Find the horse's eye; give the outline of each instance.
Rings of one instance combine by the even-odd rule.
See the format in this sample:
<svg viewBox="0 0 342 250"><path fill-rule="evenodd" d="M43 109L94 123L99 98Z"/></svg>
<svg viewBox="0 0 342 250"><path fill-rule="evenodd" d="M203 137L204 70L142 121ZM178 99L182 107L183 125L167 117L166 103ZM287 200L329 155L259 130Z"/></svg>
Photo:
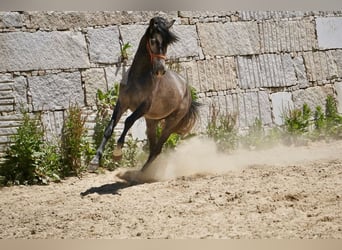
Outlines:
<svg viewBox="0 0 342 250"><path fill-rule="evenodd" d="M154 38L153 37L150 41L153 46L156 42L156 39Z"/></svg>

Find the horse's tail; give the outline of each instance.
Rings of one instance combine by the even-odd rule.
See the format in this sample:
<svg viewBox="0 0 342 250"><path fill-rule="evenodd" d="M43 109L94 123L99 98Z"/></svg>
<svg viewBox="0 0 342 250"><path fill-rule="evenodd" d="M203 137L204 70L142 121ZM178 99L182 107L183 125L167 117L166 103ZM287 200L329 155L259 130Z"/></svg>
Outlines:
<svg viewBox="0 0 342 250"><path fill-rule="evenodd" d="M201 105L202 104L192 99L191 102L191 104L187 113L182 119L179 124L177 129L177 133L183 135L189 133L190 131L193 127L198 119L199 115L199 108Z"/></svg>

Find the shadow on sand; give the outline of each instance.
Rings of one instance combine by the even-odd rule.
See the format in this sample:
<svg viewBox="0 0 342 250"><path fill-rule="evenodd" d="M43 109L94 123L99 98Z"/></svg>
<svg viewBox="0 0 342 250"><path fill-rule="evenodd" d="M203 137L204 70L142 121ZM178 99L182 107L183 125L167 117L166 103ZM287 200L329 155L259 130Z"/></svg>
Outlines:
<svg viewBox="0 0 342 250"><path fill-rule="evenodd" d="M87 195L96 193L100 195L106 195L110 194L114 195L119 194L118 191L125 188L139 184L137 183L132 183L119 181L111 184L107 184L97 187L92 187L87 190L84 192L80 193L81 196L87 196Z"/></svg>
<svg viewBox="0 0 342 250"><path fill-rule="evenodd" d="M108 184L103 185L98 187L92 187L87 190L79 194L83 197L92 194L96 193L100 195L106 195L110 194L114 195L119 194L118 191L129 187L146 183L150 183L155 181L157 180L152 179L145 174L138 170L128 170L124 171L119 172L116 176L121 179L114 183Z"/></svg>

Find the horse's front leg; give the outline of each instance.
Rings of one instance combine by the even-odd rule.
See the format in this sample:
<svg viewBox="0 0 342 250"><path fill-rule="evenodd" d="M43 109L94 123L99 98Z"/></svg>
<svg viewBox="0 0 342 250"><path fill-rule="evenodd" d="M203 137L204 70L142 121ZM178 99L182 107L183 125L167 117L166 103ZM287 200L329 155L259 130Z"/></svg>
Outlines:
<svg viewBox="0 0 342 250"><path fill-rule="evenodd" d="M113 153L114 160L115 159L120 159L122 156L122 148L125 142L125 138L129 130L135 122L137 120L143 116L145 114L149 107L147 103L143 102L129 117L126 118L124 126L124 129L117 142L117 145Z"/></svg>
<svg viewBox="0 0 342 250"><path fill-rule="evenodd" d="M88 167L89 172L90 171L94 171L98 168L104 149L107 142L113 133L113 131L121 116L125 110L122 108L120 102L118 101L113 111L113 113L111 119L104 132L104 135L100 145L99 146L96 152L96 154L91 161Z"/></svg>

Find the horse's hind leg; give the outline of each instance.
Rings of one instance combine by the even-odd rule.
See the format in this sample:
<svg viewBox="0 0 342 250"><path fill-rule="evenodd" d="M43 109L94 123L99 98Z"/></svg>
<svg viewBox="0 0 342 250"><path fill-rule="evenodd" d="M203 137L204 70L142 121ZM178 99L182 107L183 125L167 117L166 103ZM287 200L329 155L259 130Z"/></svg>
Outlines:
<svg viewBox="0 0 342 250"><path fill-rule="evenodd" d="M104 135L102 141L97 150L96 154L90 163L89 167L88 165L88 170L91 171L95 171L99 165L105 146L107 142L111 136L113 132L114 128L118 122L121 116L125 110L123 109L122 108L120 102L117 102L117 103L113 111L113 113L111 119L104 132Z"/></svg>
<svg viewBox="0 0 342 250"><path fill-rule="evenodd" d="M157 134L156 132L159 121L157 120L146 119L146 128L147 126L146 132L148 140L149 146L149 150L151 153L154 149L156 145L157 141Z"/></svg>
<svg viewBox="0 0 342 250"><path fill-rule="evenodd" d="M148 159L141 169L141 171L145 171L147 168L156 158L161 152L164 144L172 133L176 131L177 126L181 118L177 117L170 117L165 120L165 125L159 138L156 144L152 148L150 145L150 153Z"/></svg>

